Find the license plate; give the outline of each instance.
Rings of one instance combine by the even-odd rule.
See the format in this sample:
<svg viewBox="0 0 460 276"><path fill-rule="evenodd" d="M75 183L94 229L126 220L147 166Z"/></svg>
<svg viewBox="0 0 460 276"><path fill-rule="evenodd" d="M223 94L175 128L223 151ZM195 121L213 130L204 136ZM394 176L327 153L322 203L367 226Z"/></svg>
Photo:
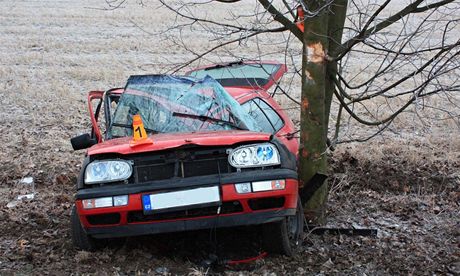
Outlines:
<svg viewBox="0 0 460 276"><path fill-rule="evenodd" d="M194 189L172 192L154 194L142 195L143 208L146 212L158 210L177 208L181 207L205 204L210 204L220 202L220 196L218 186L211 187L199 188Z"/></svg>

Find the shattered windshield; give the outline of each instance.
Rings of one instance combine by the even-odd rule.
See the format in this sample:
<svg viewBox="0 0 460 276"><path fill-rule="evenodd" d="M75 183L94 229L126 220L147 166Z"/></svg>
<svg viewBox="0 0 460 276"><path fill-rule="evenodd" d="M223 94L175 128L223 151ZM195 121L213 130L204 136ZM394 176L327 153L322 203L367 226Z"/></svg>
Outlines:
<svg viewBox="0 0 460 276"><path fill-rule="evenodd" d="M132 136L132 117L138 113L141 117L145 128L148 133L164 133L187 132L215 131L240 129L256 131L260 131L253 119L244 110L235 99L230 96L219 83L210 77L205 77L201 80L188 77L180 77L161 75L148 75L146 76L131 76L119 101L108 132L108 138L127 136Z"/></svg>
<svg viewBox="0 0 460 276"><path fill-rule="evenodd" d="M190 72L190 76L202 78L208 75L215 79L224 87L230 86L249 87L262 87L266 85L274 74L279 70L280 66L279 64L246 64L237 62L223 65L218 65Z"/></svg>

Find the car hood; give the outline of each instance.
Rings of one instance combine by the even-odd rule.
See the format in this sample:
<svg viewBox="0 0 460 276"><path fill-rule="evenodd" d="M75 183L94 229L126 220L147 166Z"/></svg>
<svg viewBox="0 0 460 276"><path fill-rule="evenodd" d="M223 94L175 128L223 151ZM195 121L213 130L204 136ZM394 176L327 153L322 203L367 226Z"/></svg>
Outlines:
<svg viewBox="0 0 460 276"><path fill-rule="evenodd" d="M212 146L228 146L239 143L244 142L269 141L272 135L268 133L253 132L249 131L232 130L228 131L187 133L177 133L157 134L149 136L153 143L134 146L135 147L130 146L131 137L125 137L108 140L98 144L88 149L88 155L92 155L112 153L123 154L123 155L137 153L163 150L175 148L187 145Z"/></svg>

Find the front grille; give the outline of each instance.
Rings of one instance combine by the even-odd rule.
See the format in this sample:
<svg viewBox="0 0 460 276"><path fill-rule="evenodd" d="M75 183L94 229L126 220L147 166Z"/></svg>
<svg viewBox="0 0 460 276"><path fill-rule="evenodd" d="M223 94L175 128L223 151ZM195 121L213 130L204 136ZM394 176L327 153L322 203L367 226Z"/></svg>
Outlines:
<svg viewBox="0 0 460 276"><path fill-rule="evenodd" d="M191 149L182 149L182 150L159 152L152 155L152 153L133 156L134 166L134 182L141 183L150 181L170 179L176 177L183 178L233 172L236 170L228 164L228 157L226 152L226 148L212 148L198 149L195 148Z"/></svg>
<svg viewBox="0 0 460 276"><path fill-rule="evenodd" d="M169 164L149 165L147 165L135 167L135 169L137 176L138 182L144 182L154 180L162 180L171 178L175 176L176 175L175 170L175 166L174 162Z"/></svg>
<svg viewBox="0 0 460 276"><path fill-rule="evenodd" d="M206 216L210 216L217 215L218 210L218 206L212 206L210 207L194 208L190 209L175 211L153 214L146 215L141 211L135 211L129 212L127 217L128 223L139 222L159 221L162 220L179 219L192 218ZM220 214L228 214L242 212L243 210L241 203L238 201L231 202L222 202Z"/></svg>
<svg viewBox="0 0 460 276"><path fill-rule="evenodd" d="M101 225L118 224L120 221L120 214L118 213L112 213L108 214L90 215L89 215L86 217L88 221L91 225Z"/></svg>
<svg viewBox="0 0 460 276"><path fill-rule="evenodd" d="M227 173L231 171L228 165L227 157L218 159L199 160L181 163L184 165L182 177L186 177L199 176L214 174L223 173Z"/></svg>
<svg viewBox="0 0 460 276"><path fill-rule="evenodd" d="M221 206L221 214L228 214L242 212L243 210L243 208L240 202L238 201L234 201L230 202L223 202Z"/></svg>
<svg viewBox="0 0 460 276"><path fill-rule="evenodd" d="M268 209L279 208L283 207L285 202L285 198L283 197L269 197L267 198L251 199L248 201L249 207L253 210L263 210Z"/></svg>

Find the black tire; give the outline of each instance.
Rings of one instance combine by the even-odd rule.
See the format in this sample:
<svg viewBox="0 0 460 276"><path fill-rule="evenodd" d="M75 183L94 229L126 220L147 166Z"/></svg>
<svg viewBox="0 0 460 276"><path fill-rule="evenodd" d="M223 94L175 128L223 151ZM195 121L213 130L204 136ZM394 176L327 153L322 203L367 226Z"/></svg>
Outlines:
<svg viewBox="0 0 460 276"><path fill-rule="evenodd" d="M301 242L304 224L304 219L303 210L300 198L298 198L296 214L285 218L281 221L267 224L263 225L262 233L263 243L264 248L270 253L284 255L289 256L293 256L296 250Z"/></svg>
<svg viewBox="0 0 460 276"><path fill-rule="evenodd" d="M94 251L101 247L105 245L105 240L96 239L88 235L82 226L78 215L76 210L76 206L74 205L71 212L71 227L72 241L74 246L81 250L90 251Z"/></svg>

